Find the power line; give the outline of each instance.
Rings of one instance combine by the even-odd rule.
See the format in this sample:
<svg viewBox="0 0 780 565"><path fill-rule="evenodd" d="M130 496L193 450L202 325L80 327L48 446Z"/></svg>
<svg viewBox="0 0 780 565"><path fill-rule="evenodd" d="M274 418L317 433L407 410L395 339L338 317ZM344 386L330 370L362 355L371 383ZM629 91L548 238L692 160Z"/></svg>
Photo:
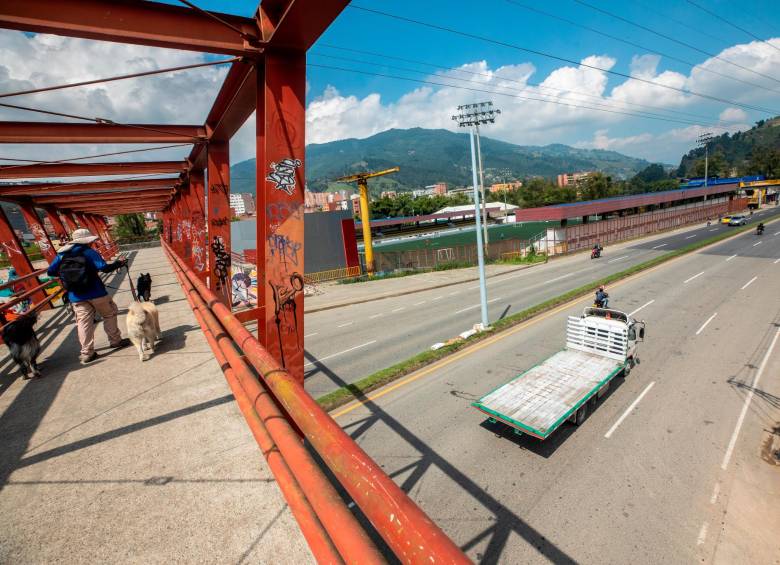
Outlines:
<svg viewBox="0 0 780 565"><path fill-rule="evenodd" d="M243 39L256 41L258 39L246 33L236 26L224 20L214 13L203 9L193 3L186 0L177 0L181 3L187 6L193 10L202 14L216 21L239 34Z"/></svg>
<svg viewBox="0 0 780 565"><path fill-rule="evenodd" d="M480 77L500 79L504 81L514 82L525 87L520 91L525 91L527 86L535 87L541 89L554 91L560 93L572 94L601 101L605 101L604 97L577 91L548 86L538 82L522 81L500 75L496 73L485 73L421 61L368 51L343 47L325 43L318 43L318 47L323 47L338 50L405 62L440 69L451 72L457 72ZM618 107L633 106L633 107L664 111L669 113L682 115L704 120L711 120L709 116L656 106L625 101L613 101L605 106ZM343 58L341 59L361 62L367 64L375 64L364 61ZM339 59L333 55L318 54L316 55ZM554 95L541 92L540 95L549 96ZM411 71L426 74L421 71L408 69ZM729 123L728 121L718 120L722 123ZM392 68L388 65L381 65Z"/></svg>
<svg viewBox="0 0 780 565"><path fill-rule="evenodd" d="M746 71L771 80L780 83L780 80L770 76L753 70L749 68L721 57L688 43L684 42L673 37L662 33L623 17L593 5L583 0L571 0L577 3L596 11L609 16L623 22L659 36L663 38L699 52L708 56Z"/></svg>
<svg viewBox="0 0 780 565"><path fill-rule="evenodd" d="M390 18L446 32L506 47L587 68L656 86L662 88L719 102L732 106L736 106L774 115L780 114L780 112L774 110L751 105L690 90L676 87L620 72L577 61L556 55L506 42L467 32L402 16L351 4L347 7Z"/></svg>
<svg viewBox="0 0 780 565"><path fill-rule="evenodd" d="M155 70L143 72L91 80L65 84L7 93L0 93L0 98L12 97L17 96L51 91L102 83L142 77L203 67L213 66L236 62L241 59L237 57L229 59L211 62L201 63Z"/></svg>
<svg viewBox="0 0 780 565"><path fill-rule="evenodd" d="M780 48L757 36L750 31L739 26L727 19L691 0L685 0L690 4L700 10L742 32L757 40L767 44L779 51L780 51Z"/></svg>
<svg viewBox="0 0 780 565"><path fill-rule="evenodd" d="M629 45L686 65L692 68L697 67L697 64L667 53L653 49L623 38L608 33L572 20L522 3L515 0L504 0L508 3L529 11L536 13L567 23L571 25L614 40ZM698 67L702 72L706 72L738 82L775 93L780 94L780 91L763 85L743 80L733 76L703 67Z"/></svg>
<svg viewBox="0 0 780 565"><path fill-rule="evenodd" d="M408 72L413 72L427 75L427 72L403 67L399 67L382 63L375 63L344 57L314 53L315 56L325 57L364 64L379 65L386 68ZM665 118L670 116L643 111L630 114L639 117L658 117ZM476 84L473 80L447 76L442 76L442 78L464 82L471 84ZM595 105L586 107L592 109L606 108L611 109L617 107L612 105L591 103ZM556 100L548 98L543 99L529 98L529 100L534 100L552 102L556 102ZM525 88L518 90L511 90L511 92L526 92ZM552 97L552 95L542 93L538 94L542 96ZM456 89L458 85L447 85ZM696 116L709 120L710 118L700 116ZM501 86L493 87L494 88L507 88ZM483 73L477 73L481 75L490 76ZM522 84L520 81L510 81L515 82Z"/></svg>
<svg viewBox="0 0 780 565"><path fill-rule="evenodd" d="M700 29L690 25L683 21L675 18L657 10L648 4L639 0L634 0L635 3L643 7L648 11L657 15L662 18L673 22L687 29L719 42L724 42L723 38L706 32Z"/></svg>
<svg viewBox="0 0 780 565"><path fill-rule="evenodd" d="M17 158L4 157L0 157L0 161L7 161L20 162L25 164L12 165L4 166L3 170L7 170L20 167L26 167L30 164L56 164L65 163L101 157L121 155L166 149L172 148L185 147L193 145L190 143L177 144L153 147L146 147L138 149L98 154L80 157L50 161L42 160L33 160ZM85 163L88 164L98 164L96 163Z"/></svg>
<svg viewBox="0 0 780 565"><path fill-rule="evenodd" d="M553 100L523 96L516 94L486 89L469 87L449 84L428 80L418 79L355 69L310 63L307 63L307 67L319 68L349 72L365 75L387 78L437 86L453 88L475 92L494 94L524 100L535 101L580 109L587 109L614 114L636 117L689 125L707 125L713 128L726 130L726 127L713 124L704 124L687 120L665 117L659 117L616 110L612 110L583 105L572 104Z"/></svg>

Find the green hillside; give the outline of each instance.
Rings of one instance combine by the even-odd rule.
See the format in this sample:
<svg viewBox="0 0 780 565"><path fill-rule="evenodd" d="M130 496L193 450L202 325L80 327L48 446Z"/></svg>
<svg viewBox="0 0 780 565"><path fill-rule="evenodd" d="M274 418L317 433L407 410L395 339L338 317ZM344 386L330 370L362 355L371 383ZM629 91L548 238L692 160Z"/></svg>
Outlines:
<svg viewBox="0 0 780 565"><path fill-rule="evenodd" d="M463 186L471 183L471 161L468 134L446 131L414 128L406 130L389 130L364 139L350 139L321 144L309 144L306 149L306 179L310 190L317 191L333 190L332 182L336 178L361 171L378 170L399 166L400 172L376 181L374 190L412 190L443 181L452 186ZM553 177L560 173L587 170L599 170L615 178L629 178L647 166L648 162L611 151L579 149L559 144L544 146L520 146L483 137L481 142L486 183L501 182L535 176ZM253 191L255 165L253 159L235 165L232 169L234 192Z"/></svg>
<svg viewBox="0 0 780 565"><path fill-rule="evenodd" d="M709 145L709 175L725 177L735 175L761 174L772 177L780 177L780 116L772 119L760 121L751 129L731 135L727 133L716 137ZM677 171L678 177L695 177L704 175L704 148L697 148L683 156Z"/></svg>

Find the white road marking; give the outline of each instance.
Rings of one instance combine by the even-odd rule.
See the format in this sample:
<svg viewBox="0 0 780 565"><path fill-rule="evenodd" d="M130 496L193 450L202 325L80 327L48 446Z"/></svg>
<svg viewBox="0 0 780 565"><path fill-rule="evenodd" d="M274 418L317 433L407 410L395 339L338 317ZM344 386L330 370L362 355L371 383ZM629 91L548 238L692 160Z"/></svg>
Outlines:
<svg viewBox="0 0 780 565"><path fill-rule="evenodd" d="M708 529L708 522L705 522L702 526L700 530L699 534L697 538L697 545L701 545L705 543Z"/></svg>
<svg viewBox="0 0 780 565"><path fill-rule="evenodd" d="M643 391L626 410L607 432L604 436L607 439L611 437L614 432L623 421L634 409L645 395L654 385L656 381L652 381Z"/></svg>
<svg viewBox="0 0 780 565"><path fill-rule="evenodd" d="M684 239L692 239L690 238L696 237L697 234L693 234L695 235L688 236Z"/></svg>
<svg viewBox="0 0 780 565"><path fill-rule="evenodd" d="M710 502L711 504L715 504L717 502L720 491L720 484L718 481L715 485L712 496L711 495Z"/></svg>
<svg viewBox="0 0 780 565"><path fill-rule="evenodd" d="M656 249L668 245L667 243L663 243L663 244L658 245L651 248L652 249Z"/></svg>
<svg viewBox="0 0 780 565"><path fill-rule="evenodd" d="M305 364L304 368L315 365L317 363L351 351L373 344L377 342L377 340L374 340L367 342L340 352L334 353Z"/></svg>
<svg viewBox="0 0 780 565"><path fill-rule="evenodd" d="M780 258L779 258L772 263L775 264L776 264L780 262Z"/></svg>
<svg viewBox="0 0 780 565"><path fill-rule="evenodd" d="M434 301L439 300L445 297L442 295L437 297L436 297L431 300Z"/></svg>
<svg viewBox="0 0 780 565"><path fill-rule="evenodd" d="M696 331L695 335L699 335L713 319L717 316L717 312L707 319L701 327Z"/></svg>
<svg viewBox="0 0 780 565"><path fill-rule="evenodd" d="M468 290L472 290L480 288L479 287L479 285L475 285L475 286L468 287Z"/></svg>
<svg viewBox="0 0 780 565"><path fill-rule="evenodd" d="M549 280L544 284L548 284L568 277L573 275L575 273L570 273L563 275Z"/></svg>
<svg viewBox="0 0 780 565"><path fill-rule="evenodd" d="M756 388L770 358L780 335L780 328L776 333L760 365L746 398L735 428L729 443L728 447L721 465L722 470L726 470L733 452L735 445L745 417Z"/></svg>
<svg viewBox="0 0 780 565"><path fill-rule="evenodd" d="M757 275L756 277L754 277L744 285L742 286L740 290L744 290L745 289L757 279Z"/></svg>
<svg viewBox="0 0 780 565"><path fill-rule="evenodd" d="M760 241L754 244L753 243L753 247L760 245L762 242Z"/></svg>
<svg viewBox="0 0 780 565"><path fill-rule="evenodd" d="M727 262L731 260L736 257L737 257L737 254L735 254L726 259Z"/></svg>
<svg viewBox="0 0 780 565"><path fill-rule="evenodd" d="M780 231L773 234L775 236L780 235Z"/></svg>
<svg viewBox="0 0 780 565"><path fill-rule="evenodd" d="M399 312L405 310L405 307L400 307L395 309L394 309L390 312L394 313Z"/></svg>
<svg viewBox="0 0 780 565"><path fill-rule="evenodd" d="M717 228L713 229L710 229L709 232L712 232L717 231Z"/></svg>
<svg viewBox="0 0 780 565"><path fill-rule="evenodd" d="M305 334L304 337L305 338L313 336L318 334L318 332L312 332L314 333Z"/></svg>
<svg viewBox="0 0 780 565"><path fill-rule="evenodd" d="M381 313L378 313L380 314L377 314L370 316L370 319L374 319L380 317L381 317L385 314Z"/></svg>
<svg viewBox="0 0 780 565"><path fill-rule="evenodd" d="M684 284L686 284L691 281L705 273L703 271L689 278L684 281Z"/></svg>
<svg viewBox="0 0 780 565"><path fill-rule="evenodd" d="M353 324L354 322L355 321L351 321L337 326L337 328L340 328L349 326Z"/></svg>
<svg viewBox="0 0 780 565"><path fill-rule="evenodd" d="M640 307L633 311L629 313L629 316L632 316L646 307L653 303L654 303L655 299L649 301Z"/></svg>
<svg viewBox="0 0 780 565"><path fill-rule="evenodd" d="M460 291L454 291L456 292L452 292L447 295L449 296L454 296L458 294L459 294Z"/></svg>
<svg viewBox="0 0 780 565"><path fill-rule="evenodd" d="M473 309L478 308L482 305L478 304L456 311L455 314L463 313L464 312ZM503 299L500 297L487 301L488 304Z"/></svg>
<svg viewBox="0 0 780 565"><path fill-rule="evenodd" d="M628 255L624 256L623 256L613 259L609 260L608 263L614 262L617 261L624 259L628 257Z"/></svg>
<svg viewBox="0 0 780 565"><path fill-rule="evenodd" d="M427 302L424 300L414 304L413 306L418 306L423 304Z"/></svg>

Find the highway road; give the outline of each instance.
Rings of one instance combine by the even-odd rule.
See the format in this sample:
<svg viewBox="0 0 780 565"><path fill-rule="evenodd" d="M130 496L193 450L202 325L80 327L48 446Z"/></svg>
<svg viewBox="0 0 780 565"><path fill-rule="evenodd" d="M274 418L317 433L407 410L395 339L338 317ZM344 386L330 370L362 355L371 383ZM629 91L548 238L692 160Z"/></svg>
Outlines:
<svg viewBox="0 0 780 565"><path fill-rule="evenodd" d="M436 342L443 342L469 329L480 320L478 282L470 282L457 285L318 312L305 314L305 383L307 389L315 398L427 349ZM488 279L489 318L491 322L539 303L607 275L729 229L726 225L713 224L607 247L601 259L591 260L586 253L553 260L547 264ZM757 213L753 221L780 216L780 207L773 207ZM614 306L623 300L620 292L611 293ZM779 228L767 230L765 237L772 237Z"/></svg>
<svg viewBox="0 0 780 565"><path fill-rule="evenodd" d="M360 444L476 562L488 563L751 563L774 563L780 552L780 540L771 525L780 523L780 474L759 456L767 431L780 427L780 227L776 225L760 239L752 232L674 260L621 283L613 288L614 305L647 321L647 336L639 351L641 362L627 379L619 378L581 427L566 424L545 442L514 435L499 425L491 425L470 403L563 347L566 316L579 314L590 301L585 299L490 338L369 396L365 401L340 408L332 415ZM745 496L745 484L758 477L769 477L752 485L751 496ZM642 253L642 243L630 253Z"/></svg>

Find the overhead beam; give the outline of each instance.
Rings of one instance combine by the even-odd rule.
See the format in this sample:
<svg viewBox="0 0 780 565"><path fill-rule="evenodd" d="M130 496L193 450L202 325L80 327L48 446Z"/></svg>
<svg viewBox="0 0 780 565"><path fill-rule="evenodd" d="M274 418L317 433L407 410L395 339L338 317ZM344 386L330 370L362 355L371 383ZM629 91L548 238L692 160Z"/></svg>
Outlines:
<svg viewBox="0 0 780 565"><path fill-rule="evenodd" d="M129 162L107 163L102 162L80 163L45 163L26 165L0 165L0 179L43 178L86 176L120 175L127 174L179 174L186 171L189 163L182 161L140 162Z"/></svg>
<svg viewBox="0 0 780 565"><path fill-rule="evenodd" d="M0 4L0 27L24 31L90 39L203 52L255 57L261 53L263 45L259 40L259 30L255 19L216 13L220 19L241 30L241 34L210 17L189 8L148 1L128 0L14 0L3 0Z"/></svg>
<svg viewBox="0 0 780 565"><path fill-rule="evenodd" d="M198 143L206 140L206 131L204 127L194 125L148 124L119 125L99 123L30 122L4 121L0 123L0 143L166 143L170 144L185 143Z"/></svg>
<svg viewBox="0 0 780 565"><path fill-rule="evenodd" d="M169 178L165 179L117 180L77 183L45 183L0 185L0 196L44 195L70 193L79 193L115 190L148 189L158 189L166 188L171 189L179 182L179 178Z"/></svg>
<svg viewBox="0 0 780 565"><path fill-rule="evenodd" d="M280 49L291 49L299 51L306 51L332 23L349 3L349 0L262 0L258 10L258 16L263 39L273 48Z"/></svg>
<svg viewBox="0 0 780 565"><path fill-rule="evenodd" d="M169 198L171 194L170 190L160 189L162 190L126 191L115 191L103 193L92 193L78 196L70 195L63 195L41 196L30 199L38 205L49 204L81 203L117 200L140 200Z"/></svg>

